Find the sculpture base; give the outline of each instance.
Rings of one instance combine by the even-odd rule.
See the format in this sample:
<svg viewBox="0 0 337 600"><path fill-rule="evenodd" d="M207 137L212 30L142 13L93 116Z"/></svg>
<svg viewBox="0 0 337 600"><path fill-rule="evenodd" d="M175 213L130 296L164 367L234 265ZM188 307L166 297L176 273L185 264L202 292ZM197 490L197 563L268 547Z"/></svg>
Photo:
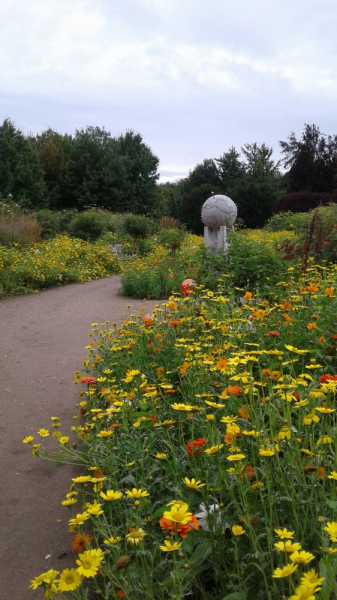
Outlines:
<svg viewBox="0 0 337 600"><path fill-rule="evenodd" d="M231 229L225 226L220 226L220 231L213 230L207 226L204 226L204 242L206 247L212 248L215 250L219 250L221 249L226 250L229 244L227 237L227 232ZM232 231L234 231L234 226L231 227Z"/></svg>

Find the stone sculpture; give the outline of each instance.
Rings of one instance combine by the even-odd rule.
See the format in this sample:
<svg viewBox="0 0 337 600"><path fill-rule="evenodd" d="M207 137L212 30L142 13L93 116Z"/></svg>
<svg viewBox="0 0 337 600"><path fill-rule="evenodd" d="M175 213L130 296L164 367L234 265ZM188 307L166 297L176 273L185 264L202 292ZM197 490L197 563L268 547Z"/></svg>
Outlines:
<svg viewBox="0 0 337 600"><path fill-rule="evenodd" d="M227 228L233 228L237 215L237 206L230 198L224 195L213 195L205 201L202 207L201 216L204 226L204 239L206 247L212 247L215 249L226 248L228 244L227 239Z"/></svg>

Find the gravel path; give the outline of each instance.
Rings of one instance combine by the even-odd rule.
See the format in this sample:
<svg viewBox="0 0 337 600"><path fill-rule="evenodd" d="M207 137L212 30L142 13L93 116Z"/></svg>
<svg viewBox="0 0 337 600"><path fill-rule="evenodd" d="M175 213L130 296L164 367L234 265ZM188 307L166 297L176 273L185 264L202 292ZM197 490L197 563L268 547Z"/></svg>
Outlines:
<svg viewBox="0 0 337 600"><path fill-rule="evenodd" d="M80 370L87 353L88 336L93 322L101 323L107 320L120 323L127 311L126 304L130 304L135 311L146 305L146 312L150 312L156 303L124 298L118 295L119 281L117 277L54 288L35 294L7 299L0 302L0 354L1 376L0 401L0 463L1 483L0 510L0 597L7 600L27 600L44 597L42 590L26 591L31 579L51 568L61 570L75 566L76 555L71 552L71 542L74 535L68 532L68 510L60 504L71 484L71 479L77 472L75 467L59 467L34 457L21 439L32 434L38 444L37 430L42 427L50 429L52 416L60 417L62 434L70 430L76 409L78 387L72 384L74 371ZM55 442L49 438L47 442L53 447Z"/></svg>

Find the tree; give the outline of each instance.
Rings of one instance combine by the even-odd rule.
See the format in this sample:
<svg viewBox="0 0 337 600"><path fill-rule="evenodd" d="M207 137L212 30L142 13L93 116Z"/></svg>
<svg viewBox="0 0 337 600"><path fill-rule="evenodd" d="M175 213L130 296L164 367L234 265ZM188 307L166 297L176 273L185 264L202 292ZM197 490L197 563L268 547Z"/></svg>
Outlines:
<svg viewBox="0 0 337 600"><path fill-rule="evenodd" d="M26 138L20 129L16 128L14 123L9 119L5 119L3 123L0 127L0 195L4 196L13 195L13 200L25 208L32 209L45 208L47 201L46 194L46 190L43 178L43 171L39 161L38 154L30 140Z"/></svg>
<svg viewBox="0 0 337 600"><path fill-rule="evenodd" d="M44 174L44 179L47 190L48 198L48 207L52 210L57 210L74 207L76 203L74 199L74 189L73 180L71 174L71 155L73 143L72 136L67 134L63 135L58 133L51 129L49 129L31 139L38 153L40 161Z"/></svg>
<svg viewBox="0 0 337 600"><path fill-rule="evenodd" d="M218 166L218 170L221 181L221 185L224 189L224 193L231 198L234 194L239 181L245 176L245 168L243 164L239 159L240 155L232 145L227 152L222 155L219 159L215 159Z"/></svg>
<svg viewBox="0 0 337 600"><path fill-rule="evenodd" d="M286 175L287 189L288 192L304 191L317 192L330 192L337 188L337 135L333 136L322 134L318 126L305 124L300 140L297 140L293 131L288 138L288 142L280 141L281 151L284 155L283 163L285 167L290 169Z"/></svg>

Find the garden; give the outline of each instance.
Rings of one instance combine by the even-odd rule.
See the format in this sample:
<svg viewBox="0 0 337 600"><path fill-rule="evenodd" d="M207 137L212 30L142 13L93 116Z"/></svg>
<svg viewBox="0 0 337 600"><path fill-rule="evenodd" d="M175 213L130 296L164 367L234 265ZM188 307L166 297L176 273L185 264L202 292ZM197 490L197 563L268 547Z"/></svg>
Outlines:
<svg viewBox="0 0 337 600"><path fill-rule="evenodd" d="M37 435L24 438L33 455L55 463L80 465L83 471L64 492L63 509L69 511L69 528L74 534L73 549L78 555L75 568L43 572L32 580L31 587L42 591L48 599L134 599L251 600L329 600L337 598L336 397L337 385L337 280L335 251L337 231L324 214L314 211L304 232L290 219L274 218L264 230L234 232L228 252L215 254L205 251L202 239L165 224L147 238L146 251L135 251L121 260L113 257L106 272L121 272L122 294L161 300L152 314L130 312L121 327L109 322L92 324L84 366L73 375L79 397L73 428L77 441L72 445L58 418L42 423ZM52 244L67 244L74 257L85 241L59 239L42 243L49 255ZM88 243L88 256L105 256L107 240ZM29 249L32 273L41 255ZM55 450L44 447L46 437L54 438ZM103 276L88 267L87 277ZM184 279L193 279L196 286L182 285Z"/></svg>

